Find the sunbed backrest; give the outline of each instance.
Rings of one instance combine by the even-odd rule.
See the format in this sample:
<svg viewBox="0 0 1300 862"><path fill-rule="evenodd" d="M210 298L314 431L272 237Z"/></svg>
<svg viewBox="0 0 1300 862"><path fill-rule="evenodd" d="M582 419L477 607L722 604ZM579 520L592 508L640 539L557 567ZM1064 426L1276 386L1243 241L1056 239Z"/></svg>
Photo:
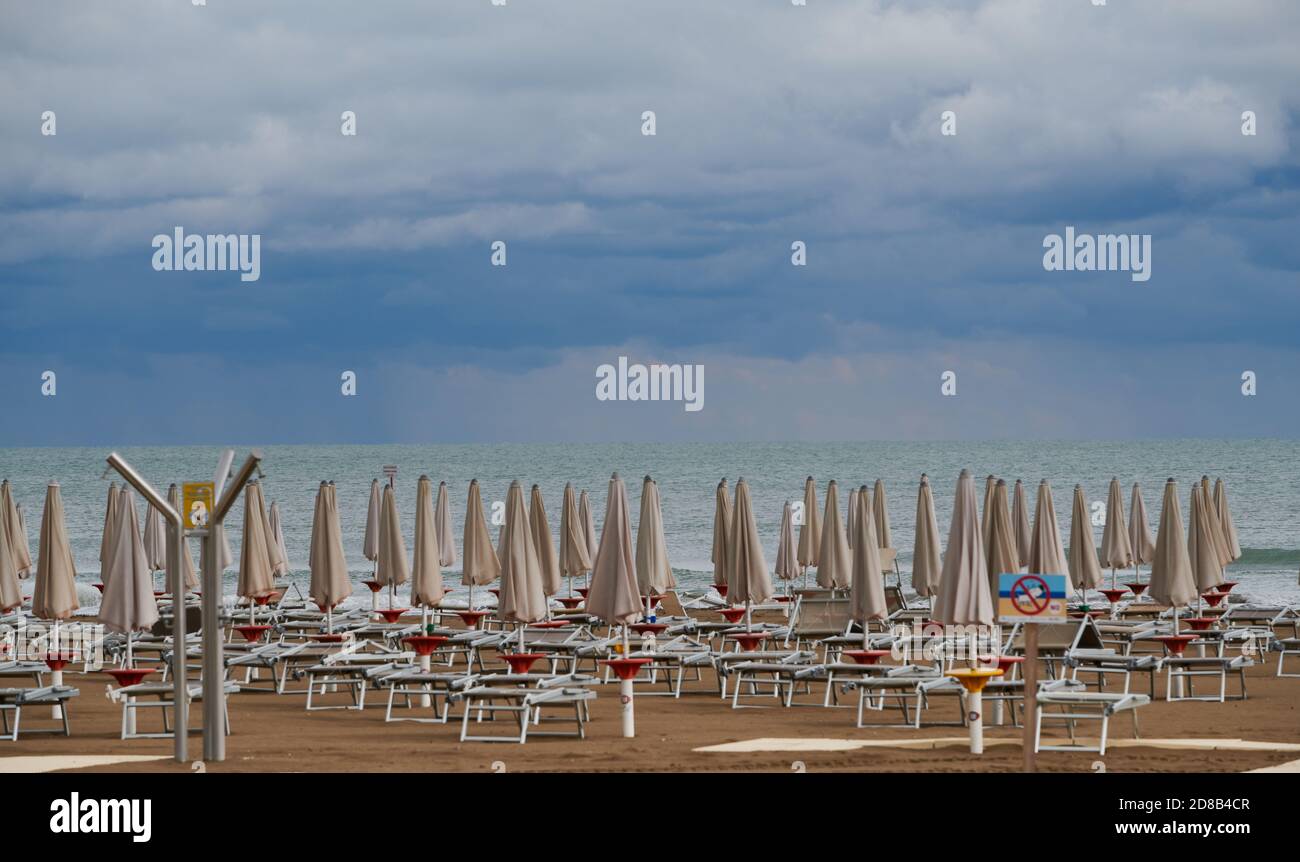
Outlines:
<svg viewBox="0 0 1300 862"><path fill-rule="evenodd" d="M839 634L846 630L850 622L851 608L849 599L845 597L836 597L828 595L812 597L805 595L800 602L798 617L795 623L794 632L795 636L812 635Z"/></svg>

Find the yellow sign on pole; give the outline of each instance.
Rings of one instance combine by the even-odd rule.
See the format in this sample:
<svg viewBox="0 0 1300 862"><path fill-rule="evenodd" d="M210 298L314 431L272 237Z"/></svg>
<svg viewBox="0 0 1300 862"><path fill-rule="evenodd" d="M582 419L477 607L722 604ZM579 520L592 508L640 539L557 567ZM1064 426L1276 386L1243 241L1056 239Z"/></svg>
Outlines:
<svg viewBox="0 0 1300 862"><path fill-rule="evenodd" d="M183 512L184 522L187 529L205 528L208 524L210 514L214 504L214 482L188 482L183 484L182 492L183 498Z"/></svg>

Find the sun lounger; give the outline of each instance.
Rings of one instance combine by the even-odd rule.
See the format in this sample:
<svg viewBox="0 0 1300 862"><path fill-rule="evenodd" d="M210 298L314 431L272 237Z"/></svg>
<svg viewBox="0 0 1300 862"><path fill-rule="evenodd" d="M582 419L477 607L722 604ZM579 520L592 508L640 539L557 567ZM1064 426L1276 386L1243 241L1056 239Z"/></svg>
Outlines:
<svg viewBox="0 0 1300 862"><path fill-rule="evenodd" d="M1166 671L1166 701L1193 700L1223 702L1228 699L1243 700L1247 699L1245 670L1254 665L1254 660L1246 656L1229 657L1221 656L1187 656L1165 658L1163 663ZM1219 679L1219 690L1217 694L1197 695L1193 694L1193 678L1207 676ZM1240 686L1239 695L1227 696L1227 680L1230 673L1236 673Z"/></svg>
<svg viewBox="0 0 1300 862"><path fill-rule="evenodd" d="M109 690L110 699L120 702L123 708L120 739L167 738L173 737L173 729L169 724L167 712L175 707L175 688L171 683L148 682ZM163 732L142 732L138 730L138 717L140 709L157 709L161 716ZM187 704L202 700L202 684L195 682L187 685ZM226 680L223 684L223 692L228 695L240 691L239 685ZM223 718L225 734L230 734L229 709L223 703Z"/></svg>
<svg viewBox="0 0 1300 862"><path fill-rule="evenodd" d="M754 650L746 652L713 653L711 659L717 678L720 698L726 700L728 693L728 678L736 666L751 662L786 662L810 664L816 660L816 653L808 650Z"/></svg>
<svg viewBox="0 0 1300 862"><path fill-rule="evenodd" d="M33 688L0 688L0 739L17 741L20 730L22 710L25 706L48 706L59 707L58 716L61 726L56 728L27 729L26 733L52 734L59 733L65 736L70 736L69 718L67 701L79 695L79 689L69 686L49 686ZM9 720L11 714L13 720L11 728Z"/></svg>
<svg viewBox="0 0 1300 862"><path fill-rule="evenodd" d="M418 668L399 668L376 681L378 686L388 688L389 692L385 717L385 722L409 721L421 723L447 723L452 695L474 685L479 676L474 674L423 671ZM393 714L394 705L399 698L405 701L406 709L427 708L432 710L432 718L415 715L395 718ZM427 707L421 704L427 698Z"/></svg>
<svg viewBox="0 0 1300 862"><path fill-rule="evenodd" d="M306 668L304 672L308 680L305 710L312 711L334 709L364 709L366 690L371 680L381 677L403 666L408 666L415 653L368 653L352 652L327 656L323 661ZM352 704L332 704L321 706L314 702L321 694L344 689L351 696Z"/></svg>
<svg viewBox="0 0 1300 862"><path fill-rule="evenodd" d="M790 625L790 636L796 649L803 648L815 642L847 633L852 622L850 600L846 597L823 592L815 594L804 593L800 595Z"/></svg>
<svg viewBox="0 0 1300 862"><path fill-rule="evenodd" d="M1152 702L1148 695L1125 693L1091 692L1083 690L1082 682L1064 681L1042 686L1036 696L1035 735L1034 751L1096 752L1104 757L1110 717L1122 711L1132 711L1134 738L1138 738L1137 708ZM1044 718L1066 722L1072 743L1068 745L1042 745L1041 738ZM1075 722L1093 720L1101 722L1099 741L1095 747L1079 743L1075 734ZM1063 712L1044 712L1051 707L1059 707Z"/></svg>
<svg viewBox="0 0 1300 862"><path fill-rule="evenodd" d="M1065 660L1066 667L1072 670L1071 679L1078 679L1080 674L1095 674L1097 690L1104 690L1106 681L1111 676L1120 676L1123 681L1123 693L1129 694L1132 674L1147 673L1149 680L1149 698L1155 699L1155 678L1162 666L1162 657L1149 654L1132 655L1111 649L1080 649L1069 652Z"/></svg>
<svg viewBox="0 0 1300 862"><path fill-rule="evenodd" d="M50 671L48 665L43 662L23 661L12 661L0 663L0 679L20 679L25 678L30 679L36 687L42 686L44 674Z"/></svg>
<svg viewBox="0 0 1300 862"><path fill-rule="evenodd" d="M732 666L729 671L736 676L732 688L732 709L740 708L740 697L775 697L782 706L790 707L796 690L811 691L811 682L824 676L823 666L812 664L814 653L792 653L784 658L773 661L743 661Z"/></svg>
<svg viewBox="0 0 1300 862"><path fill-rule="evenodd" d="M938 672L912 665L904 665L890 670L882 675L868 677L851 684L860 690L856 724L858 728L886 726L921 728L923 711L929 707L931 698L949 696L956 697L960 718L955 722L925 722L930 725L963 726L965 721L964 690L953 678L941 676ZM902 713L903 723L899 725L873 723L869 725L864 722L866 711L883 712L891 698ZM909 711L909 705L915 705L914 712Z"/></svg>
<svg viewBox="0 0 1300 862"><path fill-rule="evenodd" d="M460 741L503 742L525 743L530 733L535 736L556 736L585 738L585 724L589 719L589 703L597 694L588 687L598 681L590 675L525 673L521 674L493 674L477 677L470 687L450 695L450 699L464 701ZM473 714L475 728L494 721L501 714L511 716L518 727L518 735L470 735L470 719ZM534 724L539 726L545 722L573 723L575 729L568 731L529 730ZM557 709L564 711L566 715L559 716L544 714ZM567 715L568 709L572 709L572 718Z"/></svg>

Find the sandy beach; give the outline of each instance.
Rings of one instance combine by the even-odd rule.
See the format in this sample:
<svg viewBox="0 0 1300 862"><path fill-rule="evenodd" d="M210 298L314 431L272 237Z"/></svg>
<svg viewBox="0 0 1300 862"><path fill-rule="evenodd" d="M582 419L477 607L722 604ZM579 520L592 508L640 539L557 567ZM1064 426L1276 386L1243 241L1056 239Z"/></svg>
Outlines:
<svg viewBox="0 0 1300 862"><path fill-rule="evenodd" d="M795 701L817 706L733 708L719 698L711 670L701 682L689 682L680 698L639 694L635 700L637 738L621 739L617 684L598 685L585 740L532 737L526 744L458 742L460 707L455 705L448 725L384 721L385 691L371 692L365 710L304 711L305 695L244 692L230 697L231 730L225 762L206 764L210 772L469 772L509 770L517 772L692 771L715 772L863 771L868 772L1007 772L1021 769L1020 729L986 725L987 749L981 757L969 753L965 728L955 727L855 729L853 708L821 708L824 683ZM1131 721L1122 714L1112 724L1110 747L1103 759L1094 753L1040 753L1039 771L1064 772L1106 772L1242 772L1300 761L1300 686L1295 679L1274 678L1275 657L1248 670L1248 700L1220 703L1163 701L1163 675L1158 680L1159 699L1140 711L1141 741L1132 742ZM17 743L0 743L0 770L8 757L157 755L158 760L105 763L81 768L87 771L138 772L190 771L192 765L173 762L171 739L120 741L120 708L104 697L108 676L67 674L64 680L82 690L71 706L72 738L25 736ZM953 718L952 701L946 698L927 713L945 722ZM190 752L196 760L202 749L199 735L193 735ZM701 750L730 744L734 750Z"/></svg>

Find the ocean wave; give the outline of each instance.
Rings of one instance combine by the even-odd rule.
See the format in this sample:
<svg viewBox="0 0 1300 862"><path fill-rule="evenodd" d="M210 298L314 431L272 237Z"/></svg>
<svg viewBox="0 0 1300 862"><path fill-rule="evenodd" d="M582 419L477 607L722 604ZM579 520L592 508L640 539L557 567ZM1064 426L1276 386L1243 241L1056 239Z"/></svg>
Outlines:
<svg viewBox="0 0 1300 862"><path fill-rule="evenodd" d="M1300 566L1300 549L1270 548L1243 548L1241 558L1235 562L1239 565L1283 565Z"/></svg>

